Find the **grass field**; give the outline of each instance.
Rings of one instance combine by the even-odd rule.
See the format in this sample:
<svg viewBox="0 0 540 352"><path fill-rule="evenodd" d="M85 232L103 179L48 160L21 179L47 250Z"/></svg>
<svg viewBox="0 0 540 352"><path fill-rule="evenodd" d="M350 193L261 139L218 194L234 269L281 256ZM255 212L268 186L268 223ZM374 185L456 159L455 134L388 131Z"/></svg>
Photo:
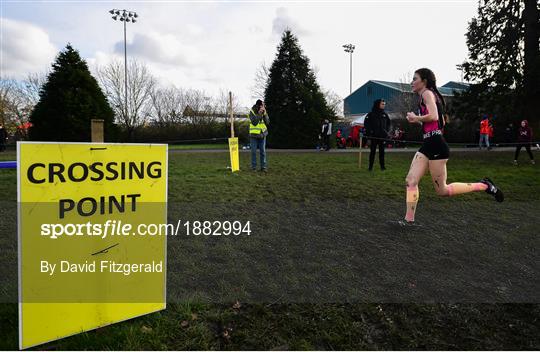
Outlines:
<svg viewBox="0 0 540 352"><path fill-rule="evenodd" d="M218 238L180 236L168 239L168 310L50 343L39 349L371 349L540 349L539 263L538 259L540 215L540 167L524 164L518 167L511 165L512 155L506 152L453 153L449 162L449 181L472 182L488 175L505 191L506 201L500 205L483 192L452 198L440 198L435 194L428 174L421 182L417 219L421 227L405 230L395 224L404 212L404 181L412 153L387 153L387 170L368 172L357 168L357 155L346 153L269 153L269 174L249 171L248 154L241 153L241 172L233 174L227 171L228 153L171 152L169 156L169 220L239 220L252 222L252 235L248 237ZM7 272L17 272L16 243L16 170L0 170L0 249L0 264ZM1 303L0 310L0 349L17 349L17 303ZM0 279L4 293L16 295L16 275L3 275ZM14 152L0 154L0 160L15 160Z"/></svg>

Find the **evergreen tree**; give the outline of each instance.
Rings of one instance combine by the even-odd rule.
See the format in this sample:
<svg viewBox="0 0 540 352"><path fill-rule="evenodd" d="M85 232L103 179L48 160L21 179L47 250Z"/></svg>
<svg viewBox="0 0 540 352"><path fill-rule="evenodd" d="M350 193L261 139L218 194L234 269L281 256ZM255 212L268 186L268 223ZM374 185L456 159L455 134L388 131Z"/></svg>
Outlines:
<svg viewBox="0 0 540 352"><path fill-rule="evenodd" d="M270 146L280 148L309 148L315 146L320 130L321 122L325 119L334 120L334 112L329 108L324 96L316 80L315 74L309 65L309 60L302 52L297 38L287 29L282 36L276 57L269 70L269 76L265 92L265 100L270 119L268 142Z"/></svg>
<svg viewBox="0 0 540 352"><path fill-rule="evenodd" d="M535 121L540 131L540 3L536 0L525 0L523 15L524 25L524 74L523 83L525 103L525 117L531 121Z"/></svg>
<svg viewBox="0 0 540 352"><path fill-rule="evenodd" d="M30 119L33 125L30 131L31 140L50 141L74 141L89 142L91 138L91 130L90 123L91 119L104 119L105 140L110 140L115 133L114 114L96 80L90 73L86 63L69 43L64 50L60 52L52 66L52 70L48 76L46 82L40 92L40 99L31 114Z"/></svg>
<svg viewBox="0 0 540 352"><path fill-rule="evenodd" d="M540 82L540 65L539 42L540 35L539 16L540 11L536 0L508 0L502 1L488 0L479 2L478 15L469 22L468 31L466 35L469 57L462 65L465 75L465 79L474 83L474 87L468 92L458 97L457 112L466 115L478 115L482 113L490 113L499 115L499 121L504 123L524 118L540 123L540 91L538 82ZM460 111L460 106L469 110Z"/></svg>

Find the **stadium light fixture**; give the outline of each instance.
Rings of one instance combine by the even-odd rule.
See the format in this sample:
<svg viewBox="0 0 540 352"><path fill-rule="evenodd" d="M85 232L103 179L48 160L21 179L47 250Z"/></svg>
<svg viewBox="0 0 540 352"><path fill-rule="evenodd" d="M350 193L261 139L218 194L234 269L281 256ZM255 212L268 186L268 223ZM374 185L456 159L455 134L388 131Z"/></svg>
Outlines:
<svg viewBox="0 0 540 352"><path fill-rule="evenodd" d="M125 107L124 105L125 114L126 119L128 115L128 90L127 65L127 52L126 29L126 23L129 22L135 23L136 22L134 18L138 18L138 14L136 12L123 9L123 10L116 9L112 9L108 12L112 15L112 19L116 21L118 20L123 22L124 32L124 61L125 75L124 79L125 87Z"/></svg>
<svg viewBox="0 0 540 352"><path fill-rule="evenodd" d="M352 44L345 44L344 46L343 44L344 51L350 54L350 95L352 92L352 55L355 49L355 46Z"/></svg>

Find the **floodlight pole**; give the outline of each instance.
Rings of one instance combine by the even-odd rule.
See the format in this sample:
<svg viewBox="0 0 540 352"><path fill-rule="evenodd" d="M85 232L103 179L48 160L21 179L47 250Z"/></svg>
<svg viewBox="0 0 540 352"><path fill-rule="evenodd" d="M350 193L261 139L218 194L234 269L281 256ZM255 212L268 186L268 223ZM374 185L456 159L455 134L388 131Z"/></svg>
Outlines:
<svg viewBox="0 0 540 352"><path fill-rule="evenodd" d="M127 79L128 81L127 74L127 50L126 29L126 21L123 21L124 29L124 58L125 64L124 62L125 74L125 118L127 122L128 116L128 94Z"/></svg>
<svg viewBox="0 0 540 352"><path fill-rule="evenodd" d="M352 55L354 51L355 47L353 44L344 44L343 47L345 52L349 53L350 57L350 94L352 94ZM362 164L362 133L360 133L359 146L359 153L358 166L361 170Z"/></svg>
<svg viewBox="0 0 540 352"><path fill-rule="evenodd" d="M350 54L350 95L352 92L352 55L354 51L355 47L353 44L345 44L344 46L343 44L344 51Z"/></svg>
<svg viewBox="0 0 540 352"><path fill-rule="evenodd" d="M350 53L350 95L352 92L352 50Z"/></svg>
<svg viewBox="0 0 540 352"><path fill-rule="evenodd" d="M109 12L114 20L119 20L123 22L124 32L124 66L125 80L124 84L125 92L125 102L124 106L125 112L125 118L128 119L128 90L127 59L127 34L126 23L129 22L135 23L138 17L137 13L133 11L113 9L109 11Z"/></svg>

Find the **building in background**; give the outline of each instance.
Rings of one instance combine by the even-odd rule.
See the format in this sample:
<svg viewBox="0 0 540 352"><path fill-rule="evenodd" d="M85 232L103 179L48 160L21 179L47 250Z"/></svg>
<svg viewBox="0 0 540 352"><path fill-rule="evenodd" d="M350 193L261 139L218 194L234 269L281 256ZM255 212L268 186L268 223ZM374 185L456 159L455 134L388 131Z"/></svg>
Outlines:
<svg viewBox="0 0 540 352"><path fill-rule="evenodd" d="M367 113L371 111L374 100L379 99L383 99L387 102L386 111L392 119L403 117L407 111L413 111L418 101L418 99L412 91L410 83L400 83L374 80L370 80L344 99L344 114L346 118L354 124L363 124L363 120ZM460 92L468 89L469 85L467 83L451 81L438 88L445 99L450 101L455 92Z"/></svg>

